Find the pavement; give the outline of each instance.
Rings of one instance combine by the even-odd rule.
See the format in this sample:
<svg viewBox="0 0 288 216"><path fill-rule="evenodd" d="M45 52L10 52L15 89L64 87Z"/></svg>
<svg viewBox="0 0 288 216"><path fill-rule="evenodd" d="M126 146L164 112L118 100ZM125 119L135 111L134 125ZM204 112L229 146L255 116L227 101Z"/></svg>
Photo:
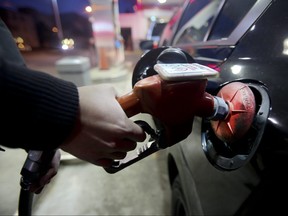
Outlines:
<svg viewBox="0 0 288 216"><path fill-rule="evenodd" d="M168 181L166 158L166 151L162 150L127 168L115 174L109 174L102 168L74 158L63 152L61 164L58 173L49 185L47 185L40 195L34 196L34 200L33 215L170 215L170 197L171 193ZM27 154L24 150L18 149L8 149L4 152L0 152L0 169L2 174L0 176L0 215L17 215L19 189L20 171ZM127 93L132 89L131 84L132 71L136 60L140 57L139 53L128 53L127 60L124 64L113 66L106 70L101 70L94 65L88 72L91 76L92 84L109 83L114 86L119 95ZM41 61L37 61L35 56L42 56L38 55L28 54L24 56L28 66L36 70L45 70L53 75L58 76L54 66ZM139 119L144 120L153 126L155 126L151 118L148 114L140 114L132 117L134 120ZM50 57L54 63L57 59ZM147 140L137 145L143 145Z"/></svg>

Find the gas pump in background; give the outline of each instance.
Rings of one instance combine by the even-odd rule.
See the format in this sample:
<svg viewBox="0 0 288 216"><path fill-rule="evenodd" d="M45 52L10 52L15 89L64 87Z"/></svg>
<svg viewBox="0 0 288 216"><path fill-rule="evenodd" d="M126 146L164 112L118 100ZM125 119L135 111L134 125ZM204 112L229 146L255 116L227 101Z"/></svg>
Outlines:
<svg viewBox="0 0 288 216"><path fill-rule="evenodd" d="M115 160L111 166L104 170L109 173L115 173L160 150L171 146L186 138L191 133L194 116L203 117L202 140L202 147L209 161L217 168L223 170L235 170L246 164L253 156L259 144L263 134L270 110L270 99L264 84L254 80L240 80L228 82L220 85L211 85L207 78L217 76L218 72L202 65L196 64L193 58L183 50L169 47L162 47L145 52L137 63L133 71L132 84L133 88L131 92L118 98L117 99L127 116L131 117L139 113L149 113L157 123L157 129L152 128L148 123L141 120L136 121L150 137L149 142L128 155L122 160ZM37 163L37 158L31 158L38 166L31 166L30 151L27 158L29 166L25 163L22 170L24 186L30 184L37 172L46 163ZM20 195L19 206L19 215L31 215L31 208L25 207L27 213L21 213L20 203L25 203L25 196L22 200ZM39 157L40 161L45 152Z"/></svg>

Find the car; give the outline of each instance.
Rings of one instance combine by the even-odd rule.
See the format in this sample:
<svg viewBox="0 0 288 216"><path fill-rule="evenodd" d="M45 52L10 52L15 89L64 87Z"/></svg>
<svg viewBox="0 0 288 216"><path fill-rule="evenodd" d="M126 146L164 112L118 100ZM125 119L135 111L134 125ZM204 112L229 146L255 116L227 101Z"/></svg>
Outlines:
<svg viewBox="0 0 288 216"><path fill-rule="evenodd" d="M161 25L161 31L158 31L158 37L156 41L149 39L149 37L147 37L148 39L140 41L140 46L139 46L141 50L145 51L149 50L154 49L160 46L164 46L170 42L166 40L170 40L172 38L173 34L176 30L176 28L178 25L179 20L184 8L186 8L185 6L181 6L176 10L168 22L164 22L166 23L163 25Z"/></svg>
<svg viewBox="0 0 288 216"><path fill-rule="evenodd" d="M151 21L147 32L146 39L140 41L140 42L139 46L141 50L145 51L157 46L159 42L160 38L161 35L167 23L164 19L159 19L161 20L156 19L155 21Z"/></svg>
<svg viewBox="0 0 288 216"><path fill-rule="evenodd" d="M288 35L288 1L282 0L196 0L185 2L179 19L168 35L163 34L160 40L159 47L167 46L181 49L193 57L197 63L211 67L219 72L219 76L215 78L208 78L207 92L214 92L209 87L214 85L220 88L223 83L237 81L250 83L255 82L260 86L265 86L268 97L262 98L262 102L269 106L269 114L265 117L267 121L263 133L259 136L257 147L249 159L244 163L234 169L223 166L211 154L207 148L207 129L210 134L212 129L207 128L207 119L198 117L194 118L192 131L187 138L168 149L167 159L169 178L172 194L171 202L172 215L281 215L288 214L286 209L288 186L287 170L288 160L288 104L287 99L288 87L287 83L288 57L287 47ZM215 148L213 154L225 155L226 147L221 148Z"/></svg>

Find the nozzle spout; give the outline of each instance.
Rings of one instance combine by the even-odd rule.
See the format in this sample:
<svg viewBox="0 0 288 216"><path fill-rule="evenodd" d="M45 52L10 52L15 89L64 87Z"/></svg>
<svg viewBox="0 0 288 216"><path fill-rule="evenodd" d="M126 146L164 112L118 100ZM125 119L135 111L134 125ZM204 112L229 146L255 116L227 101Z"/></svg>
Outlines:
<svg viewBox="0 0 288 216"><path fill-rule="evenodd" d="M213 116L209 117L208 118L208 119L213 120L222 120L226 118L229 113L229 109L228 105L223 98L219 97L215 96L217 97L212 98L214 99L214 112Z"/></svg>

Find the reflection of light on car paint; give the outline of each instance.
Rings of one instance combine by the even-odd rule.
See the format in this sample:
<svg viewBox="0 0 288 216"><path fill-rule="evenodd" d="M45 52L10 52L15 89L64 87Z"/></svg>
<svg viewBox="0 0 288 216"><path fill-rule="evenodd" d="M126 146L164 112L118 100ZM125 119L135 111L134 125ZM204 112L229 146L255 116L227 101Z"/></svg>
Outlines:
<svg viewBox="0 0 288 216"><path fill-rule="evenodd" d="M239 60L251 60L251 58L249 57L243 57L239 58Z"/></svg>
<svg viewBox="0 0 288 216"><path fill-rule="evenodd" d="M238 65L233 65L231 68L232 73L235 74L235 75L240 73L242 69L242 66Z"/></svg>
<svg viewBox="0 0 288 216"><path fill-rule="evenodd" d="M273 124L277 124L278 125L279 124L278 121L273 118L269 117L268 120L272 122Z"/></svg>
<svg viewBox="0 0 288 216"><path fill-rule="evenodd" d="M219 72L220 72L220 68L217 64L211 63L209 64L207 64L207 66Z"/></svg>
<svg viewBox="0 0 288 216"><path fill-rule="evenodd" d="M254 31L256 27L256 25L253 25L250 30L250 31Z"/></svg>
<svg viewBox="0 0 288 216"><path fill-rule="evenodd" d="M285 55L288 55L288 38L286 38L283 42L283 49L282 53Z"/></svg>

